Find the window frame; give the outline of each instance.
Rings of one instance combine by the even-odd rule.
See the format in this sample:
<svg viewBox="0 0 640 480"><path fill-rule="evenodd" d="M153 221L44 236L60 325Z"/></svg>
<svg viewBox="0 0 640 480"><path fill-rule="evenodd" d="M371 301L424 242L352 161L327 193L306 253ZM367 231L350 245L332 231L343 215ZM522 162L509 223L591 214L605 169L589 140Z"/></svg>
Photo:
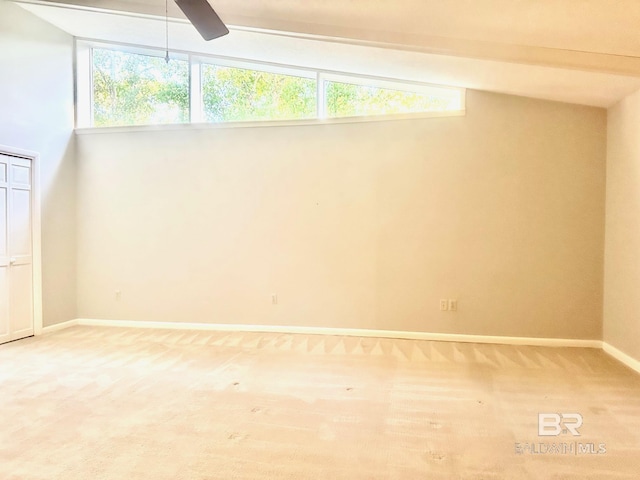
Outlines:
<svg viewBox="0 0 640 480"><path fill-rule="evenodd" d="M465 114L466 88L385 77L319 69L255 60L169 49L170 58L188 61L189 73L189 122L181 124L158 124L100 127L94 126L93 69L93 49L103 49L135 54L164 58L166 52L164 48L82 38L74 38L75 60L76 131L118 130L177 127L184 128L194 124L217 128L226 127L303 125L326 123L348 123L393 120L397 119L459 116ZM317 109L315 118L290 120L258 120L214 123L206 122L203 110L202 84L202 68L204 64L223 67L236 68L314 79L316 83L316 103ZM456 92L460 99L460 110L414 112L410 113L341 117L327 117L326 106L326 82L337 82L417 93L433 93L434 89Z"/></svg>

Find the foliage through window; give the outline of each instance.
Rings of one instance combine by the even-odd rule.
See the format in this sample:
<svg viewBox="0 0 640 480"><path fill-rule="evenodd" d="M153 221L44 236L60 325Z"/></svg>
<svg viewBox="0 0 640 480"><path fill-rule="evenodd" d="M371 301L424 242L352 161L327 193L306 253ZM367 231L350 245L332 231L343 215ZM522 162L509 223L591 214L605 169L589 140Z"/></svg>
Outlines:
<svg viewBox="0 0 640 480"><path fill-rule="evenodd" d="M312 118L316 116L316 80L307 78L252 70L204 64L202 68L202 90L205 121L214 122L244 121L251 120L287 120Z"/></svg>
<svg viewBox="0 0 640 480"><path fill-rule="evenodd" d="M382 115L436 111L459 110L460 105L459 95L451 94L451 90L433 88L431 93L422 93L376 87L372 86L329 81L325 85L327 117L340 117Z"/></svg>
<svg viewBox="0 0 640 480"><path fill-rule="evenodd" d="M104 49L93 49L93 112L94 126L140 125L148 124L183 123L189 121L189 70L188 61L174 60L167 63L163 58Z"/></svg>
<svg viewBox="0 0 640 480"><path fill-rule="evenodd" d="M215 59L203 56L173 54L169 62L159 55L117 50L110 46L86 44L78 55L78 94L79 126L92 126L96 127L185 123L206 121L216 123L229 122L350 117L431 112L459 111L464 109L464 91L456 88L404 84L392 81L350 77L346 74L325 73L301 68L276 66L251 68L252 61L226 61L225 65L217 65ZM92 80L86 84L84 73L90 70Z"/></svg>

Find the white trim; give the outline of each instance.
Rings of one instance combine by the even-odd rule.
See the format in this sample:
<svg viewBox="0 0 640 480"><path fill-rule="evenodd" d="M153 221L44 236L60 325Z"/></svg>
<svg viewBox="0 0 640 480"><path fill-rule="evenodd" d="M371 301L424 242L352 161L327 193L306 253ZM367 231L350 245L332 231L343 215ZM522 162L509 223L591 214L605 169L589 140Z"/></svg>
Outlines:
<svg viewBox="0 0 640 480"><path fill-rule="evenodd" d="M325 74L321 72L317 72L316 77L316 91L317 99L316 97L317 117L320 120L326 120L327 117L326 112L326 95Z"/></svg>
<svg viewBox="0 0 640 480"><path fill-rule="evenodd" d="M32 170L31 189L31 199L32 203L31 220L32 242L32 283L33 323L34 335L42 334L43 326L42 289L42 267L41 244L41 205L40 182L40 158L37 152L26 150L0 144L0 153L26 158L31 161Z"/></svg>
<svg viewBox="0 0 640 480"><path fill-rule="evenodd" d="M346 117L338 117L323 119L279 120L268 120L210 123L193 123L171 124L141 125L105 127L76 128L75 133L79 135L91 134L120 133L129 133L159 131L217 129L258 128L309 126L378 122L405 120L412 120L466 116L464 109L457 111L440 111L385 115L381 115Z"/></svg>
<svg viewBox="0 0 640 480"><path fill-rule="evenodd" d="M42 334L46 334L61 330L72 327L78 325L78 320L74 319L75 320L71 320L64 322L44 327L41 332Z"/></svg>
<svg viewBox="0 0 640 480"><path fill-rule="evenodd" d="M91 75L92 69L92 58L90 46L79 42L74 37L74 44L75 56L74 61L75 65L74 72L75 121L75 127L93 125L93 76Z"/></svg>
<svg viewBox="0 0 640 480"><path fill-rule="evenodd" d="M640 373L640 361L632 357L606 342L603 342L602 349L608 354L620 362L637 372Z"/></svg>
<svg viewBox="0 0 640 480"><path fill-rule="evenodd" d="M189 79L190 123L198 123L206 121L203 114L202 78L201 63L194 60L193 56L189 56Z"/></svg>
<svg viewBox="0 0 640 480"><path fill-rule="evenodd" d="M209 331L252 332L329 335L387 338L472 343L558 347L601 348L602 344L601 340L567 339L470 335L420 332L365 329L335 328L296 326L251 325L243 324L217 324L116 320L94 319L77 319L72 325L111 327L141 328Z"/></svg>
<svg viewBox="0 0 640 480"><path fill-rule="evenodd" d="M31 213L32 233L32 266L33 298L34 334L37 335L41 334L43 327L42 286L42 253L41 230L41 208L40 167L40 158L38 153L32 153L31 156L33 172L32 177L32 186L31 191L33 204Z"/></svg>

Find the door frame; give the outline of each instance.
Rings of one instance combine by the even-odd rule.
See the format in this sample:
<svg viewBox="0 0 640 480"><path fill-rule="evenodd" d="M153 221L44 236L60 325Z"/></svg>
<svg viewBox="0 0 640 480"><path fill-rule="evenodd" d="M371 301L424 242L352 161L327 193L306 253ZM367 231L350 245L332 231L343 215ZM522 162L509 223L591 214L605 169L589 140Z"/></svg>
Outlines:
<svg viewBox="0 0 640 480"><path fill-rule="evenodd" d="M10 156L16 156L30 160L32 165L31 172L31 220L32 242L32 288L33 310L33 319L34 335L39 335L43 333L42 294L42 267L41 244L41 205L40 182L40 158L39 153L14 147L4 145L0 144L0 154L6 154Z"/></svg>

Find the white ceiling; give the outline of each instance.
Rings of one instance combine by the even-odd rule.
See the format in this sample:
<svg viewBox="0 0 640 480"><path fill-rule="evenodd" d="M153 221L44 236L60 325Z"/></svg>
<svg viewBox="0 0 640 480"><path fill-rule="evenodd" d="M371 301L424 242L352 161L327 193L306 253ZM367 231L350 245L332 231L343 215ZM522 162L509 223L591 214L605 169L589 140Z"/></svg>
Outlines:
<svg viewBox="0 0 640 480"><path fill-rule="evenodd" d="M171 21L171 47L178 49L394 78L446 84L595 106L608 107L640 87L640 37L637 20L640 16L640 0L268 0L209 0L221 17L231 28L231 35L207 43L183 20ZM74 36L155 46L164 46L164 28L160 16L164 15L164 0L58 0L61 4L48 1L21 3L23 7ZM175 4L169 0L170 16L185 19Z"/></svg>

